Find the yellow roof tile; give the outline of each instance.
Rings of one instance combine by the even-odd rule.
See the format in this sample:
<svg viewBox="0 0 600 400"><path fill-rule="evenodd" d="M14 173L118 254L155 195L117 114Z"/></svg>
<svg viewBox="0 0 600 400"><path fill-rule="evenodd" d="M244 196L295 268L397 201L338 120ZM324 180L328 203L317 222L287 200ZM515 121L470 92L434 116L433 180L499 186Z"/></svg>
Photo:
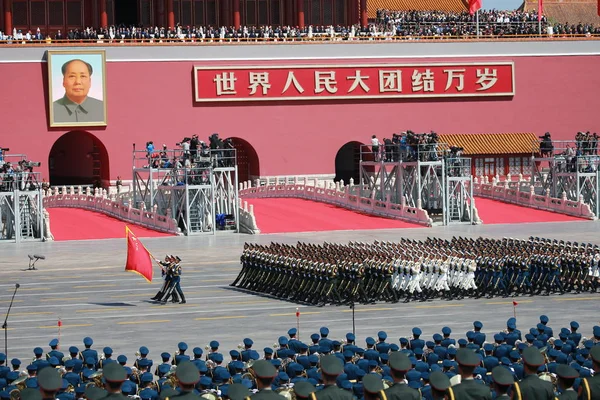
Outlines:
<svg viewBox="0 0 600 400"><path fill-rule="evenodd" d="M384 9L396 11L405 11L409 10L426 11L435 11L454 12L458 13L468 11L468 0L367 0L367 10L369 18L376 18L376 11L379 9Z"/></svg>
<svg viewBox="0 0 600 400"><path fill-rule="evenodd" d="M577 24L579 23L600 24L600 16L598 16L598 4L596 0L545 0L543 4L543 9L544 13L548 18L550 22ZM527 0L524 4L525 11L531 11L538 9L538 0Z"/></svg>
<svg viewBox="0 0 600 400"><path fill-rule="evenodd" d="M539 139L535 133L498 133L496 134L439 134L441 144L445 143L451 146L464 147L464 155L480 155L487 154L491 155L504 154L531 154L533 150L535 153L539 153Z"/></svg>

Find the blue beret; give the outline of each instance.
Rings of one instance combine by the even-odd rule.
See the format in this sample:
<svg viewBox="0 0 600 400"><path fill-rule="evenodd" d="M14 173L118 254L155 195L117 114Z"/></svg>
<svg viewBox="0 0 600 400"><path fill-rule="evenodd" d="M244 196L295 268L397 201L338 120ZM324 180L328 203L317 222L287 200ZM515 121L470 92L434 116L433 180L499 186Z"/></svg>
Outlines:
<svg viewBox="0 0 600 400"><path fill-rule="evenodd" d="M279 372L278 377L280 381L286 381L290 380L290 378L287 373L283 372Z"/></svg>
<svg viewBox="0 0 600 400"><path fill-rule="evenodd" d="M58 346L59 342L58 339L53 339L49 342L49 346L52 347Z"/></svg>
<svg viewBox="0 0 600 400"><path fill-rule="evenodd" d="M559 354L557 350L553 348L550 348L547 353L549 357L554 358L556 358L558 355Z"/></svg>
<svg viewBox="0 0 600 400"><path fill-rule="evenodd" d="M423 353L423 349L419 347L414 349L414 354L417 355L422 355Z"/></svg>
<svg viewBox="0 0 600 400"><path fill-rule="evenodd" d="M210 348L218 348L219 346L219 342L214 340L209 343Z"/></svg>
<svg viewBox="0 0 600 400"><path fill-rule="evenodd" d="M384 331L379 331L377 335L380 340L386 340L387 338L387 333Z"/></svg>
<svg viewBox="0 0 600 400"><path fill-rule="evenodd" d="M203 350L199 347L194 347L192 351L193 351L193 355L198 357L202 356L203 352Z"/></svg>
<svg viewBox="0 0 600 400"><path fill-rule="evenodd" d="M36 371L38 369L36 364L31 364L27 366L27 371ZM68 360L71 361L73 360Z"/></svg>
<svg viewBox="0 0 600 400"><path fill-rule="evenodd" d="M110 347L104 347L103 351L105 355L112 355L113 351Z"/></svg>
<svg viewBox="0 0 600 400"><path fill-rule="evenodd" d="M19 359L15 358L14 357L11 361L11 365L16 365L14 366L21 365L21 361Z"/></svg>
<svg viewBox="0 0 600 400"><path fill-rule="evenodd" d="M529 347L527 344L528 343L521 343L518 345L518 349L521 351L522 351Z"/></svg>
<svg viewBox="0 0 600 400"><path fill-rule="evenodd" d="M33 351L36 356L39 356L43 354L43 349L40 347L35 347Z"/></svg>
<svg viewBox="0 0 600 400"><path fill-rule="evenodd" d="M200 373L204 373L203 374L208 372L208 368L205 363L200 363L202 364L197 365L197 367Z"/></svg>
<svg viewBox="0 0 600 400"><path fill-rule="evenodd" d="M374 346L376 342L374 338L370 337L367 337L366 340L366 344L372 346L373 344Z"/></svg>
<svg viewBox="0 0 600 400"><path fill-rule="evenodd" d="M231 364L234 369L243 370L244 368L244 363L242 361L236 360L238 361L233 361Z"/></svg>
<svg viewBox="0 0 600 400"><path fill-rule="evenodd" d="M418 361L415 366L415 370L416 370L421 373L429 370L429 364L426 363L422 361Z"/></svg>
<svg viewBox="0 0 600 400"><path fill-rule="evenodd" d="M514 329L512 330L516 329L516 323L512 322L508 322L510 323L507 323L507 328L510 329Z"/></svg>
<svg viewBox="0 0 600 400"><path fill-rule="evenodd" d="M375 360L369 360L368 362L368 366L370 367L374 367L378 366L378 362Z"/></svg>
<svg viewBox="0 0 600 400"><path fill-rule="evenodd" d="M529 342L533 342L535 338L534 337L534 336L529 333L525 335L525 339Z"/></svg>
<svg viewBox="0 0 600 400"><path fill-rule="evenodd" d="M536 326L538 330L542 331L542 333L545 329L546 328L544 324L540 323L539 322Z"/></svg>
<svg viewBox="0 0 600 400"><path fill-rule="evenodd" d="M410 381L408 384L409 387L416 390L420 389L422 386L420 382L420 381L416 380L418 381Z"/></svg>
<svg viewBox="0 0 600 400"><path fill-rule="evenodd" d="M88 337L85 337L83 340L84 345L87 346L91 346L93 345L93 341L92 338Z"/></svg>
<svg viewBox="0 0 600 400"><path fill-rule="evenodd" d="M161 352L161 357L163 360L167 360L170 359L171 355L168 353L167 352L163 352L162 354Z"/></svg>
<svg viewBox="0 0 600 400"><path fill-rule="evenodd" d="M381 353L380 356L381 361L388 361L389 359L389 354L385 353Z"/></svg>
<svg viewBox="0 0 600 400"><path fill-rule="evenodd" d="M426 347L432 349L435 347L435 342L431 341L427 341L426 343Z"/></svg>
<svg viewBox="0 0 600 400"><path fill-rule="evenodd" d="M466 339L462 338L457 341L457 343L461 346L466 346L467 344L468 343Z"/></svg>
<svg viewBox="0 0 600 400"><path fill-rule="evenodd" d="M513 360L519 360L521 357L517 350L513 351L512 350L509 354L509 357Z"/></svg>
<svg viewBox="0 0 600 400"><path fill-rule="evenodd" d="M284 346L288 344L288 339L284 336L280 336L278 339L279 344L282 346Z"/></svg>
<svg viewBox="0 0 600 400"><path fill-rule="evenodd" d="M95 361L93 357L88 357L85 359L85 363L88 365L94 365L95 363Z"/></svg>
<svg viewBox="0 0 600 400"><path fill-rule="evenodd" d="M571 321L570 323L570 327L573 329L579 329L579 323L578 323L575 321Z"/></svg>
<svg viewBox="0 0 600 400"><path fill-rule="evenodd" d="M313 364L317 364L319 360L318 356L314 354L308 357L309 363Z"/></svg>
<svg viewBox="0 0 600 400"><path fill-rule="evenodd" d="M443 367L448 368L452 367L453 365L452 361L448 359L444 359L446 360L443 360Z"/></svg>
<svg viewBox="0 0 600 400"><path fill-rule="evenodd" d="M243 344L248 347L252 346L254 342L249 338L245 338L244 340L243 338Z"/></svg>
<svg viewBox="0 0 600 400"><path fill-rule="evenodd" d="M127 380L122 384L121 389L121 391L123 395L129 396L134 394L135 386L135 385L132 381L128 380ZM84 394L85 392L85 386L83 386L84 390Z"/></svg>
<svg viewBox="0 0 600 400"><path fill-rule="evenodd" d="M475 332L471 331L468 331L466 335L467 339L474 339L475 335Z"/></svg>
<svg viewBox="0 0 600 400"><path fill-rule="evenodd" d="M390 348L389 350L393 352L399 350L399 346L397 344L393 343L391 345L390 343Z"/></svg>
<svg viewBox="0 0 600 400"><path fill-rule="evenodd" d="M212 356L212 360L218 363L224 362L223 361L223 355L219 353L214 353Z"/></svg>
<svg viewBox="0 0 600 400"><path fill-rule="evenodd" d="M319 347L319 352L322 353L328 353L332 350L330 345L327 343L322 343Z"/></svg>
<svg viewBox="0 0 600 400"><path fill-rule="evenodd" d="M281 366L281 359L272 359L270 360L272 365L277 367L280 366Z"/></svg>
<svg viewBox="0 0 600 400"><path fill-rule="evenodd" d="M143 358L138 360L138 365L143 368L150 366L150 361L147 359Z"/></svg>
<svg viewBox="0 0 600 400"><path fill-rule="evenodd" d="M587 368L581 368L579 371L581 379L582 378L591 377L591 370Z"/></svg>
<svg viewBox="0 0 600 400"><path fill-rule="evenodd" d="M6 355L4 353L0 353L0 361L6 361Z"/></svg>
<svg viewBox="0 0 600 400"><path fill-rule="evenodd" d="M200 385L207 387L212 385L212 380L210 377L206 376L202 376L199 381Z"/></svg>
<svg viewBox="0 0 600 400"><path fill-rule="evenodd" d="M427 371L421 373L421 378L424 380L428 381L430 376L430 373Z"/></svg>
<svg viewBox="0 0 600 400"><path fill-rule="evenodd" d="M486 343L484 346L484 349L486 352L490 352L494 350L494 345L490 343Z"/></svg>
<svg viewBox="0 0 600 400"><path fill-rule="evenodd" d="M152 382L153 380L153 375L151 373L147 372L146 372L142 374L141 379L142 382Z"/></svg>
<svg viewBox="0 0 600 400"><path fill-rule="evenodd" d="M499 333L498 333L494 335L494 340L498 342L502 342L504 339L504 337Z"/></svg>
<svg viewBox="0 0 600 400"><path fill-rule="evenodd" d="M515 323L516 325L516 319L515 317L511 317L507 320L507 324L510 323Z"/></svg>
<svg viewBox="0 0 600 400"><path fill-rule="evenodd" d="M541 323L545 325L546 324L549 322L549 318L545 315L541 315L540 318Z"/></svg>
<svg viewBox="0 0 600 400"><path fill-rule="evenodd" d="M143 346L142 345L139 349L140 354L145 356L149 354L149 349L147 347Z"/></svg>
<svg viewBox="0 0 600 400"><path fill-rule="evenodd" d="M450 335L451 333L451 329L448 327L443 327L442 329L442 333L445 335Z"/></svg>
<svg viewBox="0 0 600 400"><path fill-rule="evenodd" d="M117 361L120 363L126 363L127 361L127 357L124 355L120 355L117 357Z"/></svg>
<svg viewBox="0 0 600 400"><path fill-rule="evenodd" d="M240 353L236 350L230 350L230 352L229 353L232 358L238 358L240 357Z"/></svg>
<svg viewBox="0 0 600 400"><path fill-rule="evenodd" d="M297 330L296 328L292 328L288 330L288 335L291 336L295 335L297 334Z"/></svg>
<svg viewBox="0 0 600 400"><path fill-rule="evenodd" d="M447 350L447 354L452 355L456 355L457 353L457 349L454 347L449 347Z"/></svg>
<svg viewBox="0 0 600 400"><path fill-rule="evenodd" d="M478 321L474 321L473 325L475 329L482 329L483 325L482 322Z"/></svg>
<svg viewBox="0 0 600 400"><path fill-rule="evenodd" d="M401 337L399 340L401 344L408 344L408 342L409 342L407 338Z"/></svg>
<svg viewBox="0 0 600 400"><path fill-rule="evenodd" d="M355 372L358 377L364 377L366 375L366 371L363 371L365 370L358 368Z"/></svg>
<svg viewBox="0 0 600 400"><path fill-rule="evenodd" d="M158 367L158 369L159 373L163 374L167 374L170 370L170 366L167 364L160 364Z"/></svg>
<svg viewBox="0 0 600 400"><path fill-rule="evenodd" d="M50 364L50 365L54 367L59 365L60 364L59 360L55 357L53 356L48 359L48 361Z"/></svg>
<svg viewBox="0 0 600 400"><path fill-rule="evenodd" d="M348 390L352 390L353 388L353 383L348 380L343 380L342 382L341 380L340 387L343 389Z"/></svg>
<svg viewBox="0 0 600 400"><path fill-rule="evenodd" d="M347 341L351 341L351 342L355 341L355 335L351 333L347 333L346 336Z"/></svg>
<svg viewBox="0 0 600 400"><path fill-rule="evenodd" d="M437 333L433 335L433 339L435 342L439 342L443 340L442 334L441 336L439 333Z"/></svg>
<svg viewBox="0 0 600 400"><path fill-rule="evenodd" d="M596 336L600 336L600 326L594 326L593 329L593 335Z"/></svg>
<svg viewBox="0 0 600 400"><path fill-rule="evenodd" d="M301 342L297 344L298 349L302 351L304 351L308 350L308 345L305 343Z"/></svg>
<svg viewBox="0 0 600 400"><path fill-rule="evenodd" d="M420 336L422 334L422 330L420 328L416 327L415 326L412 330L413 335L418 336Z"/></svg>
<svg viewBox="0 0 600 400"><path fill-rule="evenodd" d="M75 354L79 353L79 349L75 346L71 346L70 348L69 346L69 353L74 354Z"/></svg>
<svg viewBox="0 0 600 400"><path fill-rule="evenodd" d="M75 365L75 360L71 359L70 359L66 361L65 362L64 364L66 368L73 368Z"/></svg>
<svg viewBox="0 0 600 400"><path fill-rule="evenodd" d="M6 379L9 381L13 381L19 378L19 372L17 371L11 371L6 374Z"/></svg>
<svg viewBox="0 0 600 400"><path fill-rule="evenodd" d="M326 327L322 327L321 326L320 331L321 336L325 336L329 335L329 329Z"/></svg>
<svg viewBox="0 0 600 400"><path fill-rule="evenodd" d="M334 348L337 347L341 346L341 343L339 341L335 340L333 342L332 340L332 345Z"/></svg>
<svg viewBox="0 0 600 400"><path fill-rule="evenodd" d="M563 344L564 343L560 340L555 340L554 345L554 347L558 349L562 348Z"/></svg>
<svg viewBox="0 0 600 400"><path fill-rule="evenodd" d="M264 353L267 354L273 354L274 351L273 348L267 347L264 348Z"/></svg>
<svg viewBox="0 0 600 400"><path fill-rule="evenodd" d="M320 339L320 335L316 333L313 333L310 337L312 341L318 341Z"/></svg>
<svg viewBox="0 0 600 400"><path fill-rule="evenodd" d="M179 342L178 345L178 349L181 351L186 351L188 349L188 345L184 342Z"/></svg>
<svg viewBox="0 0 600 400"><path fill-rule="evenodd" d="M539 331L535 328L531 328L529 331L529 333L535 337L537 337L539 333Z"/></svg>

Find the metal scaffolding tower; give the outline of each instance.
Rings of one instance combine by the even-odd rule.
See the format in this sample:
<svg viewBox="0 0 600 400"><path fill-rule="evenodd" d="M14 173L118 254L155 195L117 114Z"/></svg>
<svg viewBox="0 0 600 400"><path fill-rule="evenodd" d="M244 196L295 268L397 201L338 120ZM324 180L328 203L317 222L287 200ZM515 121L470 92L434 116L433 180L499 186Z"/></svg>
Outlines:
<svg viewBox="0 0 600 400"><path fill-rule="evenodd" d="M596 216L600 216L600 207L598 196L600 189L600 158L597 154L597 149L590 146L589 142L565 141L554 141L551 152L546 152L541 156L532 155L532 167L530 181L530 185L534 187L535 193L539 195L549 195L556 198L562 198L564 192L567 200L576 201L580 200L589 205L591 210Z"/></svg>
<svg viewBox="0 0 600 400"><path fill-rule="evenodd" d="M134 151L133 159L133 193L134 205L138 206L142 204L148 209L155 208L160 215L171 215L177 222L182 231L187 235L193 235L205 233L216 233L216 231L239 231L238 174L235 149L202 149L195 155L178 150L164 150L156 157L148 157L146 151Z"/></svg>
<svg viewBox="0 0 600 400"><path fill-rule="evenodd" d="M13 240L16 242L20 242L34 239L43 240L43 206L42 204L43 194L41 189L24 191L16 190L9 192L0 192L0 240Z"/></svg>
<svg viewBox="0 0 600 400"><path fill-rule="evenodd" d="M437 143L433 145L425 145L400 147L373 153L371 146L362 146L360 166L360 196L427 210L434 223L438 224L473 223L473 209L474 205L472 192L471 159L463 158L451 152L446 144Z"/></svg>

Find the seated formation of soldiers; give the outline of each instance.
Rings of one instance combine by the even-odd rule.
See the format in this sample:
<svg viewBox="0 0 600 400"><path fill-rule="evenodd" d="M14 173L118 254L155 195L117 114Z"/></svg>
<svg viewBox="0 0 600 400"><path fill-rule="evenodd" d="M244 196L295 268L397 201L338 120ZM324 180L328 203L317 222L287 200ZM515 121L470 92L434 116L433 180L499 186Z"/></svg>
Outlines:
<svg viewBox="0 0 600 400"><path fill-rule="evenodd" d="M294 245L272 243L268 245L246 244L241 259L242 269L231 286L262 293L296 302L304 302L317 305L367 303L378 301L396 302L403 298L407 301L416 299L425 300L435 298L458 299L468 296L477 297L510 296L591 291L595 293L600 285L600 247L591 244L544 239L531 237L527 240L453 237L451 241L431 237L424 241L404 239L397 243L387 242L336 244L325 243L321 245L306 243Z"/></svg>
<svg viewBox="0 0 600 400"><path fill-rule="evenodd" d="M196 346L188 356L188 345L181 341L175 354L161 353L161 362L154 363L149 356L150 350L142 345L136 354L137 358L131 365L124 354L113 359L113 349L105 347L101 355L92 348L93 340L87 336L83 341L85 350L70 346L68 355L63 354L56 339L49 343L51 350L46 354L40 346L33 349L34 359L24 369L20 360L12 359L8 368L5 354L0 353L0 399L29 399L56 398L61 400L115 398L117 393L137 399L154 400L172 397L245 400L251 395L257 400L266 400L265 388L271 389L268 395L274 400L298 398L314 399L428 399L484 399L501 398L509 394L518 399L578 399L598 399L600 395L600 326L594 326L590 340L581 335L577 321L570 322L569 327L553 330L546 315L541 315L539 323L524 334L517 328L517 319L509 318L504 331L487 336L480 321L476 321L464 337L454 334L449 327L444 327L427 341L419 327L412 328L412 337L401 337L396 344L384 331L377 332L376 338L367 337L363 348L351 332L343 340L331 340L327 326L311 335L310 342L301 342L296 328L289 329L286 336L279 337L277 346L264 348L262 356L253 348L254 342L249 338L228 354L229 360L221 353L218 341L212 341L206 348L207 352Z"/></svg>

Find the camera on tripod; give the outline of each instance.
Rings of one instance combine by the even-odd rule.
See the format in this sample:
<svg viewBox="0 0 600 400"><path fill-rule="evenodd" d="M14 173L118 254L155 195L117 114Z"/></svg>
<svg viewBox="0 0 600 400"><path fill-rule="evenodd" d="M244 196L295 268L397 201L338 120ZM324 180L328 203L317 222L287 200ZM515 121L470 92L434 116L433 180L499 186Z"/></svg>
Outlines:
<svg viewBox="0 0 600 400"><path fill-rule="evenodd" d="M19 163L23 169L30 169L30 170L34 168L39 167L41 166L41 162L36 162L24 160L20 162Z"/></svg>
<svg viewBox="0 0 600 400"><path fill-rule="evenodd" d="M11 150L8 148L4 148L0 147L0 152L8 152Z"/></svg>

